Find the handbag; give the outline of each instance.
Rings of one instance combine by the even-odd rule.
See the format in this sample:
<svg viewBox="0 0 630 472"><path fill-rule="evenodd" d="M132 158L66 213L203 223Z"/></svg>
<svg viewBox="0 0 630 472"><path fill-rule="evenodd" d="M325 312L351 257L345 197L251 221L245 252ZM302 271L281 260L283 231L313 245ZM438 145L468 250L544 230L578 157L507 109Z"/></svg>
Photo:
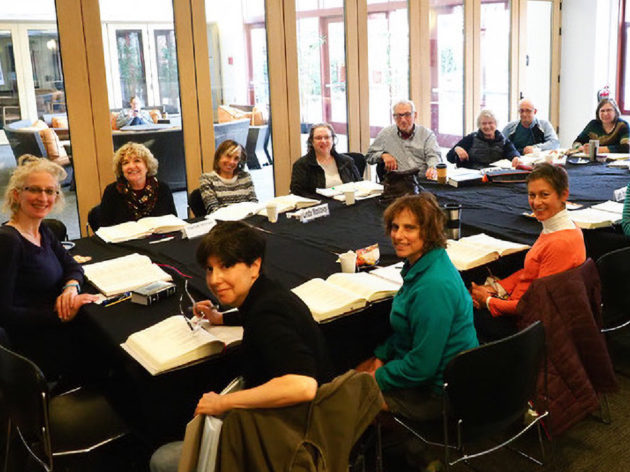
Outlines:
<svg viewBox="0 0 630 472"><path fill-rule="evenodd" d="M384 185L383 193L379 200L382 202L389 203L402 196L407 195L414 195L418 194L424 190L420 183L418 175L419 170L418 166L414 168L402 171L395 170L386 173L384 176L383 187Z"/></svg>

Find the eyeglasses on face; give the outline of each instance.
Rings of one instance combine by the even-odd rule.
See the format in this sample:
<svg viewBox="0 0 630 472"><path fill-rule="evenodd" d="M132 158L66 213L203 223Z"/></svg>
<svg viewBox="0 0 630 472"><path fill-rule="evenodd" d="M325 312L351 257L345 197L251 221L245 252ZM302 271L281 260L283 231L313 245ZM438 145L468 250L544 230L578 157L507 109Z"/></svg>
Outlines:
<svg viewBox="0 0 630 472"><path fill-rule="evenodd" d="M396 120L403 118L409 118L412 116L412 112L407 112L403 113L394 113L393 116Z"/></svg>
<svg viewBox="0 0 630 472"><path fill-rule="evenodd" d="M48 196L52 196L59 195L59 190L55 188L50 187L44 188L37 186L24 186L26 187L22 187L22 190L34 195L37 195L43 192L44 193Z"/></svg>
<svg viewBox="0 0 630 472"><path fill-rule="evenodd" d="M518 112L523 113L532 113L535 111L532 109L522 108L518 110L520 111Z"/></svg>
<svg viewBox="0 0 630 472"><path fill-rule="evenodd" d="M324 136L314 136L313 139L315 141L324 141L324 140L328 141L332 140L332 136L331 135L328 135Z"/></svg>

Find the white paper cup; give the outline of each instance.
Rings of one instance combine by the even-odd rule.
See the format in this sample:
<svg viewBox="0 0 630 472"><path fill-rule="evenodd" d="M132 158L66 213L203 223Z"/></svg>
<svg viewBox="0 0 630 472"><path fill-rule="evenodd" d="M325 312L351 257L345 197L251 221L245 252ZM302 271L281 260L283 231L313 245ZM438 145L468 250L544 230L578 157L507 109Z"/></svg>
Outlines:
<svg viewBox="0 0 630 472"><path fill-rule="evenodd" d="M340 255L339 254L339 259L341 266L341 271L345 273L354 273L356 270L356 265L357 255L353 251L349 251L345 253Z"/></svg>
<svg viewBox="0 0 630 472"><path fill-rule="evenodd" d="M278 219L278 208L277 204L273 203L270 203L266 205L266 208L268 220L268 221L272 223L276 223Z"/></svg>
<svg viewBox="0 0 630 472"><path fill-rule="evenodd" d="M355 202L355 191L353 190L348 190L344 192L345 200L345 204L348 205L353 205Z"/></svg>

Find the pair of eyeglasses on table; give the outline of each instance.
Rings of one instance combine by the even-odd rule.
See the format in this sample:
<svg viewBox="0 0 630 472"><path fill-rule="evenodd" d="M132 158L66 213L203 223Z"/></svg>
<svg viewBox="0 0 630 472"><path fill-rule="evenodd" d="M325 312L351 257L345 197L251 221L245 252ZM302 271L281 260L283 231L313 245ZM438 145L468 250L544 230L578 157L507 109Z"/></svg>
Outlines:
<svg viewBox="0 0 630 472"><path fill-rule="evenodd" d="M204 319L202 317L198 317L194 315L189 318L186 314L183 307L184 295L186 295L190 301L191 305L190 309L192 313L196 302L194 298L193 298L188 289L188 280L184 280L184 292L180 295L179 302L179 309L181 316L183 316L186 322L190 329L194 332L200 329L202 325L201 321Z"/></svg>

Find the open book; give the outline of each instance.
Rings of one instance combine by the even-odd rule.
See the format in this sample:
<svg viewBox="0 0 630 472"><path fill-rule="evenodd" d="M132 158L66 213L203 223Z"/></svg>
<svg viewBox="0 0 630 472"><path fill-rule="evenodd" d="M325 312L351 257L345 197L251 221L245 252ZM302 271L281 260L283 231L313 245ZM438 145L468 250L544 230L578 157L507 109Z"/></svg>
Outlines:
<svg viewBox="0 0 630 472"><path fill-rule="evenodd" d="M325 280L318 278L312 279L292 289L295 294L308 306L315 320L321 322L365 306L368 302L380 300L395 295L400 287L400 284L366 273L334 273Z"/></svg>
<svg viewBox="0 0 630 472"><path fill-rule="evenodd" d="M153 233L166 233L180 230L186 226L186 222L173 215L165 215L154 217L146 217L136 221L131 221L112 226L102 227L95 232L100 238L109 243L116 243L145 237Z"/></svg>
<svg viewBox="0 0 630 472"><path fill-rule="evenodd" d="M223 221L236 221L241 220L258 213L265 206L258 202L239 202L218 209L205 217L207 219L211 219Z"/></svg>
<svg viewBox="0 0 630 472"><path fill-rule="evenodd" d="M359 200L374 197L383 194L383 185L370 181L349 182L338 186L328 188L320 188L316 189L317 193L329 198L334 198L341 201L345 200L344 192L349 191L355 191L355 199Z"/></svg>
<svg viewBox="0 0 630 472"><path fill-rule="evenodd" d="M581 229L591 229L611 226L622 219L623 208L624 204L620 202L607 201L588 208L569 212L570 217Z"/></svg>
<svg viewBox="0 0 630 472"><path fill-rule="evenodd" d="M85 265L83 267L86 278L102 293L108 297L122 293L131 291L157 281L171 281L172 277L158 266L152 262L149 257L135 253L129 255L97 263Z"/></svg>
<svg viewBox="0 0 630 472"><path fill-rule="evenodd" d="M130 335L121 347L126 351L153 375L161 373L208 357L222 352L228 346L238 343L242 340L243 328L238 326L214 326L192 330L184 317L180 315L174 315L150 327Z"/></svg>
<svg viewBox="0 0 630 472"><path fill-rule="evenodd" d="M448 240L446 251L453 264L459 271L466 270L483 265L498 259L502 256L526 250L530 248L530 246L497 239L482 233L476 235L462 238L459 240Z"/></svg>
<svg viewBox="0 0 630 472"><path fill-rule="evenodd" d="M289 211L310 207L321 203L321 201L319 200L300 196L292 194L287 194L289 195L279 196L267 201L263 204L263 208L257 213L260 215L266 216L266 205L270 203L275 203L278 208L278 213L283 213Z"/></svg>

